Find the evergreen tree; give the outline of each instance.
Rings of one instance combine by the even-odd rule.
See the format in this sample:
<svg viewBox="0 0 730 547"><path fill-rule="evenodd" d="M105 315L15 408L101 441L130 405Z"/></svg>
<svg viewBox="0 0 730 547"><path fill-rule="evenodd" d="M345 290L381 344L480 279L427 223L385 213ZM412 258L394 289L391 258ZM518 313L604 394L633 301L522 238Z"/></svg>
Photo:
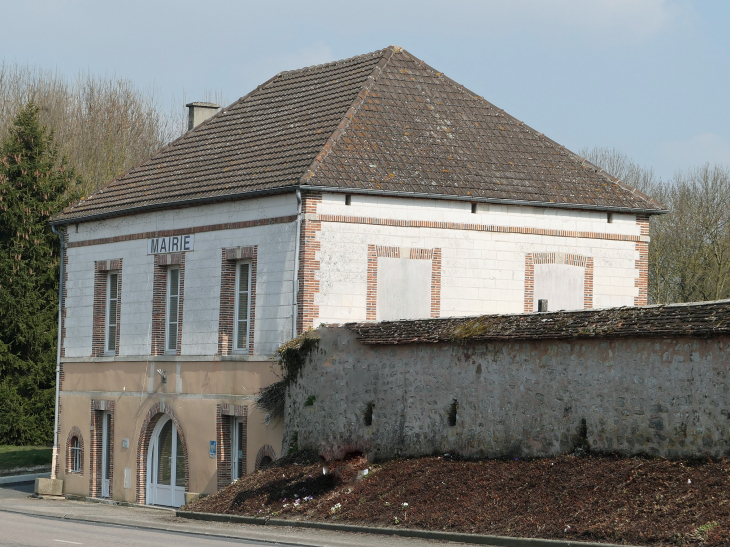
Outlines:
<svg viewBox="0 0 730 547"><path fill-rule="evenodd" d="M72 198L69 189L76 186L76 176L64 159L60 158L51 133L39 123L37 106L28 103L18 114L0 149L0 444L50 444L53 438L55 371L57 332L60 242L49 226L49 218L63 209Z"/></svg>

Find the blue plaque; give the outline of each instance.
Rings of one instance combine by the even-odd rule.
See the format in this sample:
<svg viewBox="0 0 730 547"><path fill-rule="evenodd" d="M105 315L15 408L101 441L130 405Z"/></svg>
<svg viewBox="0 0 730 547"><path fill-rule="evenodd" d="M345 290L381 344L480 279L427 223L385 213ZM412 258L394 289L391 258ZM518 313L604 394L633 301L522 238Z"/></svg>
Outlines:
<svg viewBox="0 0 730 547"><path fill-rule="evenodd" d="M211 439L209 449L209 454L211 458L215 458L216 457L217 447L217 442Z"/></svg>

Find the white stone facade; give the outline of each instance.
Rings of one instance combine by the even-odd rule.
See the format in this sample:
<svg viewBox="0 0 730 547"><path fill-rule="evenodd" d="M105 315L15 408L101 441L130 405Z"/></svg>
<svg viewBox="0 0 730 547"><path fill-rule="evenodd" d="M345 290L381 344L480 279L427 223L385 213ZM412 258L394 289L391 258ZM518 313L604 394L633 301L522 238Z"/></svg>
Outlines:
<svg viewBox="0 0 730 547"><path fill-rule="evenodd" d="M344 193L325 193L315 207L302 214L303 225L320 222L314 237L319 246L313 256L319 264L313 274L319 286L310 292L306 284L300 285L303 298L311 300L314 312L300 326L368 320L411 313L421 316L429 311L441 317L526 312L526 256L556 254L556 261L535 266L534 310L543 286L549 286L550 295L560 295L560 271L573 268L561 256L592 259L591 307L634 305L639 294L637 242L645 245L648 240L635 215L614 213L610 222L606 212L483 204L456 201L352 195L347 206ZM292 326L297 202L294 193L275 196L138 214L68 226L68 256L63 347L66 359L92 356L95 261L123 259L119 356L149 356L152 337L154 255L147 255L147 239L163 232L195 230L195 251L186 253L181 356L214 356L218 352L222 248L257 246L254 355L271 355L278 345L292 337ZM384 290L383 283L397 275L397 259L385 256L375 296L367 296L373 289L369 273L369 249L373 246L397 250L404 261L414 252L436 264L436 250L441 253L436 290L422 296L430 302L382 302L383 298L397 298L397 291ZM428 276L421 264L411 264L402 271L419 271L419 285L427 291ZM578 291L583 273L565 275L567 290ZM375 314L368 314L368 298L381 298ZM403 298L417 301L417 292L402 290ZM582 302L583 295L570 294L569 306ZM229 228L229 224L262 221L257 225Z"/></svg>

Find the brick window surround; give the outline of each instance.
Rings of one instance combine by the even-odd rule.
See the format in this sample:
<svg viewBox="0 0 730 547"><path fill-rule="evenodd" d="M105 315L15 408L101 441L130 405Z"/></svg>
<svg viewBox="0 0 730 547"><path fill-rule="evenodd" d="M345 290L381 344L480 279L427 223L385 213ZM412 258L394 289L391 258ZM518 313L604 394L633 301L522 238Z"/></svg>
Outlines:
<svg viewBox="0 0 730 547"><path fill-rule="evenodd" d="M217 489L219 490L229 485L232 481L232 468L233 462L232 451L233 451L231 434L232 430L232 425L236 418L242 418L243 424L243 445L246 446L247 442L247 419L248 409L245 405L223 404L218 404L216 410L217 457ZM247 469L247 451L244 449L242 457L242 465L243 469Z"/></svg>
<svg viewBox="0 0 730 547"><path fill-rule="evenodd" d="M249 298L250 311L248 345L248 354L254 354L254 347L257 264L257 246L226 248L222 249L221 270L221 282L218 345L218 355L230 355L234 353L234 326L236 269L238 262L245 261L250 263L250 284L251 288Z"/></svg>
<svg viewBox="0 0 730 547"><path fill-rule="evenodd" d="M90 442L89 451L90 470L89 485L89 495L92 497L101 497L102 493L102 466L103 444L103 421L104 411L108 411L111 415L108 445L114 448L114 428L115 418L114 414L115 402L110 400L97 400L91 399L91 406ZM112 449L109 454L109 478L113 478L114 451ZM109 497L112 500L113 492L113 480L110 480Z"/></svg>
<svg viewBox="0 0 730 547"><path fill-rule="evenodd" d="M277 458L275 451L270 445L266 444L260 448L257 454L255 464L255 468L256 470L260 469L262 463L263 457L270 457L272 462L276 460Z"/></svg>
<svg viewBox="0 0 730 547"><path fill-rule="evenodd" d="M166 326L167 270L169 266L175 266L179 268L178 330L176 355L181 355L181 344L183 332L184 287L185 268L185 253L155 254L154 264L153 285L152 320L151 356L166 355Z"/></svg>
<svg viewBox="0 0 730 547"><path fill-rule="evenodd" d="M95 261L95 267L93 301L92 357L97 357L108 355L106 343L107 333L107 284L109 272L115 271L118 275L117 281L118 295L116 317L115 355L119 355L120 322L122 299L122 259Z"/></svg>
<svg viewBox="0 0 730 547"><path fill-rule="evenodd" d="M432 264L431 275L431 297L430 318L436 318L440 316L441 267L442 260L441 255L441 248L426 249L418 248L411 248L391 247L375 245L368 245L367 272L366 320L371 321L377 320L377 294L378 272L378 257L401 258L407 256L411 259L430 260Z"/></svg>
<svg viewBox="0 0 730 547"><path fill-rule="evenodd" d="M584 309L589 309L593 307L593 282L594 262L593 257L584 256L572 254L543 252L539 253L527 253L525 260L525 285L524 308L524 313L531 313L535 311L534 292L534 266L537 264L562 264L585 268L584 277Z"/></svg>
<svg viewBox="0 0 730 547"><path fill-rule="evenodd" d="M83 475L84 465L84 444L83 437L80 430L77 426L73 426L69 432L67 438L66 447L65 474ZM79 471L74 471L72 463L73 459L72 450L72 441L74 437L78 439L80 465L79 466Z"/></svg>
<svg viewBox="0 0 730 547"><path fill-rule="evenodd" d="M137 503L142 504L146 504L147 469L147 460L152 434L156 425L161 417L168 414L177 430L178 438L183 448L185 471L185 491L189 492L189 451L187 445L186 438L178 417L173 408L161 401L152 405L145 418L140 429L140 435L137 446L137 454L136 463L137 467L136 480L136 495Z"/></svg>

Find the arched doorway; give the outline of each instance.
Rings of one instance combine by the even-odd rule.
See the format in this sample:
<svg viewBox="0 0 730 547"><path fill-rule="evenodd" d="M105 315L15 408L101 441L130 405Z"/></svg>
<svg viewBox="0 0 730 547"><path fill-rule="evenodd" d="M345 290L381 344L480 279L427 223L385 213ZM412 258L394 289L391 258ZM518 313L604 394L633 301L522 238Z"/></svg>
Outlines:
<svg viewBox="0 0 730 547"><path fill-rule="evenodd" d="M146 500L148 504L179 507L185 503L185 495L186 474L185 457L182 437L173 421L168 414L159 419L152 432L147 457L147 490Z"/></svg>

